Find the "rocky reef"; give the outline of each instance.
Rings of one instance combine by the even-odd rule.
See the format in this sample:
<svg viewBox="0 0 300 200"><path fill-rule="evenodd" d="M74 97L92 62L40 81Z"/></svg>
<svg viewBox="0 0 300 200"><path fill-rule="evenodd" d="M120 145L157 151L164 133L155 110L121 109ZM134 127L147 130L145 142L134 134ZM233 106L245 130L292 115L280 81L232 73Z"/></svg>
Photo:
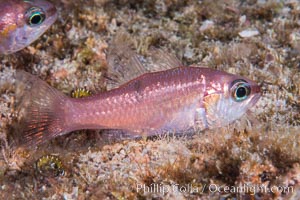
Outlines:
<svg viewBox="0 0 300 200"><path fill-rule="evenodd" d="M58 20L45 34L30 46L12 55L0 55L0 142L1 146L0 165L0 199L7 199L300 199L300 2L296 0L281 1L277 0L220 0L216 1L204 0L72 0L52 0L59 12ZM170 135L148 138L116 140L104 137L106 130L77 131L61 137L35 148L26 149L15 145L20 131L16 121L14 75L15 69L22 69L38 76L54 87L68 95L76 88L85 88L93 93L106 90L105 72L107 68L106 52L113 38L119 30L129 33L138 53L146 57L151 46L162 49L177 56L184 64L205 66L248 77L261 85L263 94L258 103L241 119L226 127L214 130L209 130L192 135L174 136Z"/></svg>

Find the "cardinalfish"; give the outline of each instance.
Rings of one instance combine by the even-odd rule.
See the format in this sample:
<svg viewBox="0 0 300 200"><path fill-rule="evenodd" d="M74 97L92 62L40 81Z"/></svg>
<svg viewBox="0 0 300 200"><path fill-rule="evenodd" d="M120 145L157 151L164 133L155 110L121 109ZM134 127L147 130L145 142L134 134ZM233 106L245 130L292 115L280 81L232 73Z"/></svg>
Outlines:
<svg viewBox="0 0 300 200"><path fill-rule="evenodd" d="M147 136L169 132L182 133L189 130L199 130L210 129L227 125L241 117L249 108L253 107L261 96L259 85L253 81L241 76L209 68L197 66L185 66L171 58L156 51L156 55L160 55L158 60L165 62L155 71L143 71L143 66L136 55L131 56L127 62L115 62L115 58L120 58L120 54L112 53L108 57L109 68L118 71L119 64L125 66L124 72L134 71L134 78L123 78L124 83L109 90L81 98L70 98L38 78L23 71L17 71L16 76L17 81L24 84L22 109L25 113L25 120L24 139L27 144L36 145L76 130L87 129L115 129L124 131L135 136ZM126 54L131 51L117 47L114 51L121 51Z"/></svg>
<svg viewBox="0 0 300 200"><path fill-rule="evenodd" d="M29 45L41 36L55 21L57 17L57 11L54 5L47 1L43 0L0 0L0 54L8 54L13 53L22 49Z"/></svg>

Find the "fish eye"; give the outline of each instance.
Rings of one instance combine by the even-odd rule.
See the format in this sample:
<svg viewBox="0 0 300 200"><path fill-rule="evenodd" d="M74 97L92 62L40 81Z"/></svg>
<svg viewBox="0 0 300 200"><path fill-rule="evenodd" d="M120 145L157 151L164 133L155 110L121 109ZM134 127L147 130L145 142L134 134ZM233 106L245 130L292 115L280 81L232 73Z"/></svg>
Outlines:
<svg viewBox="0 0 300 200"><path fill-rule="evenodd" d="M235 101L240 102L245 100L246 99L247 99L251 92L251 89L249 85L246 81L242 80L236 80L238 81L234 81L232 88L232 96Z"/></svg>
<svg viewBox="0 0 300 200"><path fill-rule="evenodd" d="M33 27L39 25L44 22L44 21L46 17L46 16L42 9L35 7L33 7L29 9L26 13L27 23L28 25Z"/></svg>

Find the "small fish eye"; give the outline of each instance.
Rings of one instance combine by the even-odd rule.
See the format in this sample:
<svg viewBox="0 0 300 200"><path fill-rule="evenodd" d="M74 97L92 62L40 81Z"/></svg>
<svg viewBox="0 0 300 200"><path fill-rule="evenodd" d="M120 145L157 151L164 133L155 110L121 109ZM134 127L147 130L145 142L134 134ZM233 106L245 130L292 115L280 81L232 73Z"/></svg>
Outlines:
<svg viewBox="0 0 300 200"><path fill-rule="evenodd" d="M235 82L233 86L232 87L232 96L235 101L239 102L243 101L248 98L249 94L251 93L251 89L249 85L246 82L242 81L238 81L240 82Z"/></svg>
<svg viewBox="0 0 300 200"><path fill-rule="evenodd" d="M39 8L33 7L29 9L26 13L27 20L27 24L31 26L35 26L39 25L44 22L44 21L46 17L45 13Z"/></svg>

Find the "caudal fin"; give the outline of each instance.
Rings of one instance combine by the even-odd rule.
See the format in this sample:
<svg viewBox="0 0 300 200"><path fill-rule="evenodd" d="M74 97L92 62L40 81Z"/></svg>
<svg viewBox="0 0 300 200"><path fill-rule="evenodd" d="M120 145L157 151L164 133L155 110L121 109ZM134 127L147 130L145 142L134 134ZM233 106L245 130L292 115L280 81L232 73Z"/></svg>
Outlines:
<svg viewBox="0 0 300 200"><path fill-rule="evenodd" d="M16 98L18 103L17 108L19 116L22 126L21 143L27 146L33 146L50 140L64 133L66 125L64 117L65 116L64 109L64 105L68 98L62 93L51 87L45 82L34 76L24 71L16 71Z"/></svg>

